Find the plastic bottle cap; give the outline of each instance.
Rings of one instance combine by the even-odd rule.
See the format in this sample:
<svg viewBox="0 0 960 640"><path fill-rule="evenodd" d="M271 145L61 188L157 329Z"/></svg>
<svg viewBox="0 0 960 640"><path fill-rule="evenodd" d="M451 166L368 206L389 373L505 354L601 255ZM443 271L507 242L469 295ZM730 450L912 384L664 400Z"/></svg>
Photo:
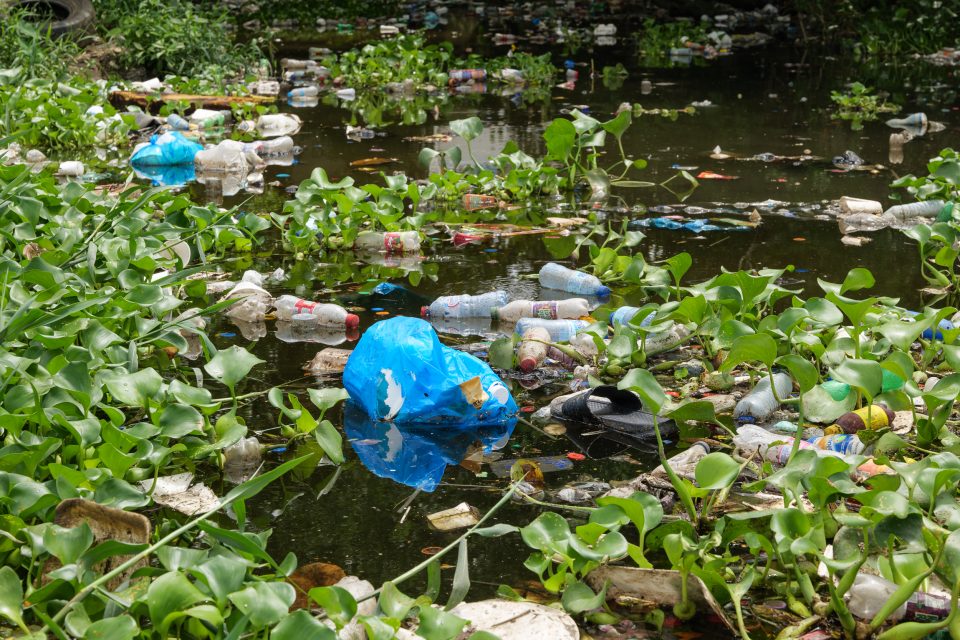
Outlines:
<svg viewBox="0 0 960 640"><path fill-rule="evenodd" d="M520 370L526 373L530 372L536 368L537 362L535 358L531 357L526 357L519 362L519 366Z"/></svg>
<svg viewBox="0 0 960 640"><path fill-rule="evenodd" d="M429 316L429 307L427 306L421 306L420 312L421 318L425 318Z"/></svg>
<svg viewBox="0 0 960 640"><path fill-rule="evenodd" d="M611 292L610 288L602 285L597 289L597 297L601 298L605 298L609 296Z"/></svg>
<svg viewBox="0 0 960 640"><path fill-rule="evenodd" d="M345 325L347 329L354 329L358 328L359 324L359 317L354 314L347 314L345 321Z"/></svg>

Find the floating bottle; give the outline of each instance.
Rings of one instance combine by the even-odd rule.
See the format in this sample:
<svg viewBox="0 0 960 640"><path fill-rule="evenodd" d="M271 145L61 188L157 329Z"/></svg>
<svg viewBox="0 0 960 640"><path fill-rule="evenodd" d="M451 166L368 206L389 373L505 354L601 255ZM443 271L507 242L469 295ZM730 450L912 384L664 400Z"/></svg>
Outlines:
<svg viewBox="0 0 960 640"><path fill-rule="evenodd" d="M547 330L550 336L551 342L567 342L573 338L579 331L589 326L588 322L580 320L547 320L540 318L520 318L515 327L515 333L521 336L525 334L529 329L536 327L541 327Z"/></svg>
<svg viewBox="0 0 960 640"><path fill-rule="evenodd" d="M291 89L287 94L289 98L300 98L317 96L319 92L319 88L315 85L310 85Z"/></svg>
<svg viewBox="0 0 960 640"><path fill-rule="evenodd" d="M298 132L302 124L301 119L296 114L279 113L274 114L266 114L259 117L255 126L260 135L264 137L274 137L294 135Z"/></svg>
<svg viewBox="0 0 960 640"><path fill-rule="evenodd" d="M897 589L898 585L881 577L864 573L858 573L851 587L845 596L849 610L854 616L863 620L872 620ZM908 600L887 617L886 621L891 623L903 620L910 620L922 622L934 622L945 619L950 613L950 598L938 596L919 591L910 596Z"/></svg>
<svg viewBox="0 0 960 640"><path fill-rule="evenodd" d="M482 69L458 69L448 71L448 76L450 84L454 84L463 82L467 82L472 80L477 81L484 81L487 76L486 70Z"/></svg>
<svg viewBox="0 0 960 640"><path fill-rule="evenodd" d="M688 448L666 460L671 469L679 475L692 478L694 475L696 464L710 452L710 446L705 442L699 441L694 443ZM650 471L650 475L663 478L667 478L667 474L663 464Z"/></svg>
<svg viewBox="0 0 960 640"><path fill-rule="evenodd" d="M416 231L392 232L381 232L365 231L358 234L354 242L354 249L369 251L377 251L387 253L403 253L420 251L420 234Z"/></svg>
<svg viewBox="0 0 960 640"><path fill-rule="evenodd" d="M318 326L356 328L359 324L359 317L347 312L344 308L334 304L309 301L290 295L282 295L275 301L276 315L277 319L283 321L291 321L294 315L309 314L316 317Z"/></svg>
<svg viewBox="0 0 960 640"><path fill-rule="evenodd" d="M624 306L619 308L612 313L609 318L609 323L612 328L618 325L626 325L639 313L641 309L637 307ZM642 319L640 326L644 327L649 326L652 322L655 313L651 312Z"/></svg>
<svg viewBox="0 0 960 640"><path fill-rule="evenodd" d="M231 112L226 110L221 111L204 109L196 109L189 117L189 121L201 128L208 128L221 127L232 118Z"/></svg>
<svg viewBox="0 0 960 640"><path fill-rule="evenodd" d="M886 125L893 128L908 129L913 129L918 128L922 129L926 128L928 121L926 114L922 112L918 112L909 115L903 118L898 118L890 119L885 122Z"/></svg>
<svg viewBox="0 0 960 640"><path fill-rule="evenodd" d="M774 396L769 377L763 377L752 391L738 402L734 410L734 418L750 418L758 422L766 419L780 406L777 398L781 400L787 397L792 390L793 382L789 375L782 373L774 373L773 377L776 393L776 398Z"/></svg>
<svg viewBox="0 0 960 640"><path fill-rule="evenodd" d="M186 131L190 129L190 122L178 114L172 113L166 117L166 123L170 129L180 131Z"/></svg>
<svg viewBox="0 0 960 640"><path fill-rule="evenodd" d="M654 355L672 350L678 347L690 338L691 333L685 325L675 323L667 330L654 333L649 333L638 340L638 346L642 346L645 353L648 356Z"/></svg>
<svg viewBox="0 0 960 640"><path fill-rule="evenodd" d="M498 198L490 195L476 194L465 194L463 197L463 206L468 211L475 211L484 209L497 208L501 205Z"/></svg>
<svg viewBox="0 0 960 640"><path fill-rule="evenodd" d="M539 367L543 362L547 355L550 339L550 334L544 327L534 327L529 329L523 334L518 353L518 362L520 370L524 372L530 372Z"/></svg>
<svg viewBox="0 0 960 640"><path fill-rule="evenodd" d="M490 309L506 305L509 299L508 292L501 290L498 290L478 295L466 295L444 296L437 299L430 305L421 308L421 316L433 319L486 318L490 318Z"/></svg>
<svg viewBox="0 0 960 640"><path fill-rule="evenodd" d="M539 301L517 300L500 307L493 307L489 310L492 319L504 322L515 322L522 318L561 319L576 319L588 315L590 311L589 303L583 297L557 301Z"/></svg>
<svg viewBox="0 0 960 640"><path fill-rule="evenodd" d="M293 139L289 136L283 136L267 140L261 140L244 144L243 151L251 151L262 157L276 156L292 154L297 152Z"/></svg>
<svg viewBox="0 0 960 640"><path fill-rule="evenodd" d="M902 221L920 217L933 218L937 216L946 204L943 200L929 200L892 206L885 211L884 215Z"/></svg>
<svg viewBox="0 0 960 640"><path fill-rule="evenodd" d="M599 279L592 275L565 267L556 263L551 262L543 266L539 273L539 280L542 287L560 290L575 294L595 296L601 298L609 297L610 291Z"/></svg>

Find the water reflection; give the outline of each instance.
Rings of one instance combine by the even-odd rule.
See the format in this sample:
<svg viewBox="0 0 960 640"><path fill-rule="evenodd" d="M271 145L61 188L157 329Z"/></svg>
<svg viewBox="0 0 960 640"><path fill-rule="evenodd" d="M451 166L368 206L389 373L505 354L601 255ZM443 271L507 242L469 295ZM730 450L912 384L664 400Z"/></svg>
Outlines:
<svg viewBox="0 0 960 640"><path fill-rule="evenodd" d="M467 456L481 450L485 453L503 448L509 439L516 424L515 418L501 424L461 429L449 426L387 423L373 420L351 402L344 408L344 426L348 441L364 466L375 475L428 492L434 491L441 481L447 466L460 464Z"/></svg>

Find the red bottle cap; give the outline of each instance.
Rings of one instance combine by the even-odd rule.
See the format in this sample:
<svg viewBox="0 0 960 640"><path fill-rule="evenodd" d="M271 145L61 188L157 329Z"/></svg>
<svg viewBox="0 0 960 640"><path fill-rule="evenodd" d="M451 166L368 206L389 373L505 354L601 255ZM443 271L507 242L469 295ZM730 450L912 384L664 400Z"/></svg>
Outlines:
<svg viewBox="0 0 960 640"><path fill-rule="evenodd" d="M522 372L528 373L534 370L537 366L537 362L535 358L531 357L526 357L519 362L519 367Z"/></svg>
<svg viewBox="0 0 960 640"><path fill-rule="evenodd" d="M428 317L429 313L429 307L427 306L421 306L420 313L421 317L424 318Z"/></svg>
<svg viewBox="0 0 960 640"><path fill-rule="evenodd" d="M354 314L347 314L345 321L345 325L347 329L356 329L359 325L359 317Z"/></svg>

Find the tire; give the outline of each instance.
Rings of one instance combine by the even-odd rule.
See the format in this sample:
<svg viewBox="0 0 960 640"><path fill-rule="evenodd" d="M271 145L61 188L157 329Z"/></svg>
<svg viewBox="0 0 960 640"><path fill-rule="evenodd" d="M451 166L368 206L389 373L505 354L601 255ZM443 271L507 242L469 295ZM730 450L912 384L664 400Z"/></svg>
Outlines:
<svg viewBox="0 0 960 640"><path fill-rule="evenodd" d="M84 34L93 24L95 20L95 10L90 0L16 0L12 4L12 8L26 9L35 14L34 20L39 24L49 25L51 35L58 37L70 32L80 35Z"/></svg>

